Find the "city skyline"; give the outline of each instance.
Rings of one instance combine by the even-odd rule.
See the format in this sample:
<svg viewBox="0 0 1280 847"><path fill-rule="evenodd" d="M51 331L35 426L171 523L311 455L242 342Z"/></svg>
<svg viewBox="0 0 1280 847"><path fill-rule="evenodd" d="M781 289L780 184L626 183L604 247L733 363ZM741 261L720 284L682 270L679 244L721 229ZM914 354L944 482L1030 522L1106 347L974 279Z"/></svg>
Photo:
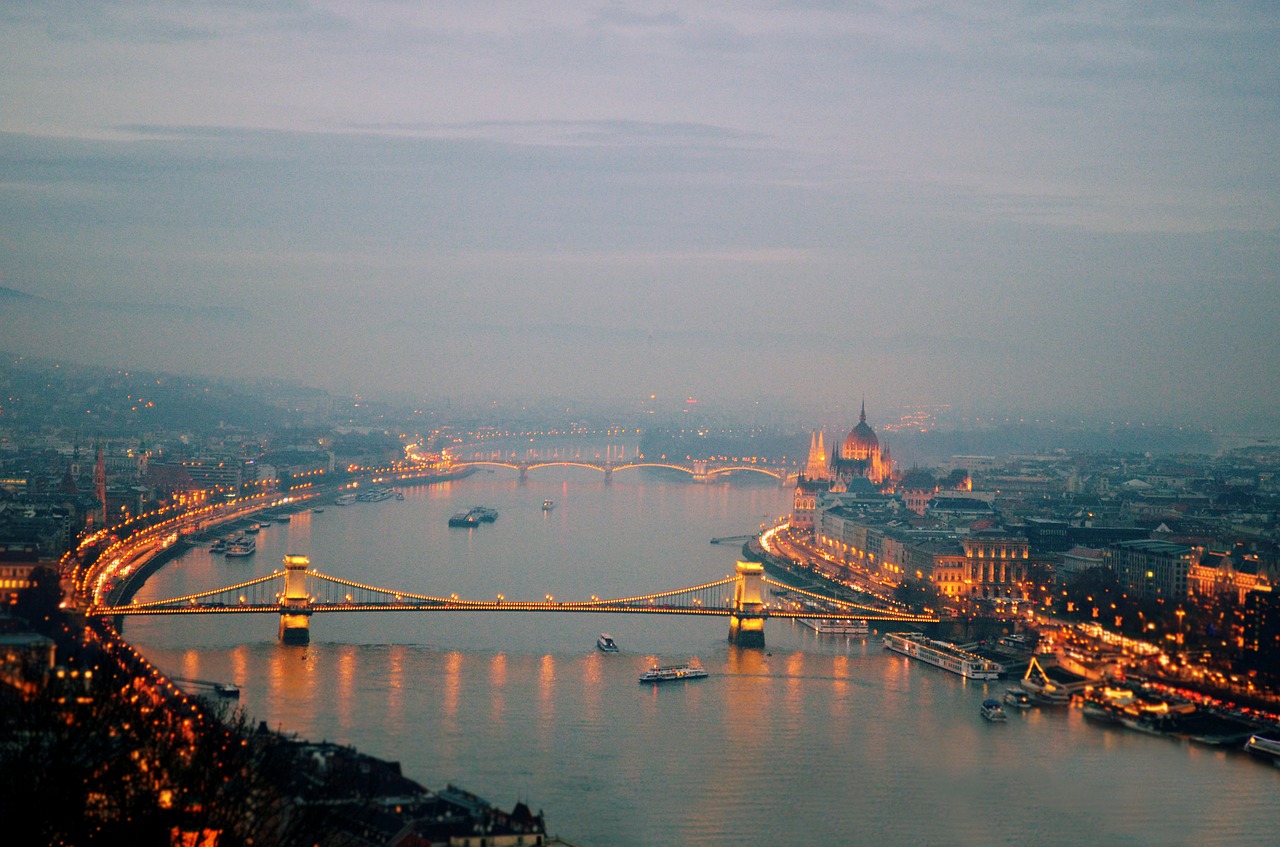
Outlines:
<svg viewBox="0 0 1280 847"><path fill-rule="evenodd" d="M373 5L360 17L318 2L278 8L41 3L0 13L0 89L7 105L0 122L0 287L34 296L0 299L8 351L129 367L294 379L331 390L437 395L708 396L808 404L867 393L877 409L940 402L970 413L1064 412L1233 428L1275 429L1277 283L1277 14L1246 8L1123 10L1095 3L1011 15L1005 7L647 6Z"/></svg>

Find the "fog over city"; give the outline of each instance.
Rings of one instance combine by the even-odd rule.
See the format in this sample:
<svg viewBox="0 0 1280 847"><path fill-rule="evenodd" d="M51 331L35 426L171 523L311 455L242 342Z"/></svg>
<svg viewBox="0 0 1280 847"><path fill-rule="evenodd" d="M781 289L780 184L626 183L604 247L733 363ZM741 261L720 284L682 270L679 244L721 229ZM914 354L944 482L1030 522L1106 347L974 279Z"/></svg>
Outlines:
<svg viewBox="0 0 1280 847"><path fill-rule="evenodd" d="M114 366L294 379L328 389L420 396L663 396L798 403L944 404L972 412L1138 416L1155 422L1276 429L1280 371L1280 10L1270 4L742 3L233 3L76 0L3 5L0 31L0 350Z"/></svg>

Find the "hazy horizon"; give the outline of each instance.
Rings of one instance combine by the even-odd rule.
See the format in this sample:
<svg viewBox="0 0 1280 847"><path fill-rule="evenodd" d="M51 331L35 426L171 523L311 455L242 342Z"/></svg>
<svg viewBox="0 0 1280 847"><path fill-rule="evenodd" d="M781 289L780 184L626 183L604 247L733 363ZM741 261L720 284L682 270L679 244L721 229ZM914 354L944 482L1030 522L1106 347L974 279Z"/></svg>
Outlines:
<svg viewBox="0 0 1280 847"><path fill-rule="evenodd" d="M822 4L365 4L357 14L336 3L239 4L42 2L0 10L0 285L44 299L0 298L4 349L111 366L290 379L338 392L492 396L697 397L845 408L945 404L971 413L1064 415L1277 430L1280 376L1280 10L1229 5L1123 8L1098 2L1055 6Z"/></svg>

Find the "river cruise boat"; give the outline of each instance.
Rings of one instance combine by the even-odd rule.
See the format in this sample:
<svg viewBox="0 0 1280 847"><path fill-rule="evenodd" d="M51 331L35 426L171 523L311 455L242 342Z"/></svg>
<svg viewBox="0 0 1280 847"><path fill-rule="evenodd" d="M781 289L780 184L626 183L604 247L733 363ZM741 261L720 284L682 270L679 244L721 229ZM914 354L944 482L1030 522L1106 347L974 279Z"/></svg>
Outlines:
<svg viewBox="0 0 1280 847"><path fill-rule="evenodd" d="M982 680L995 680L1004 672L1003 666L978 655L962 649L951 643L929 639L921 633L911 632L885 633L884 638L885 648L949 671L969 679Z"/></svg>
<svg viewBox="0 0 1280 847"><path fill-rule="evenodd" d="M224 555L228 558L248 557L256 553L256 540L249 537L240 537L229 543Z"/></svg>
<svg viewBox="0 0 1280 847"><path fill-rule="evenodd" d="M474 515L482 522L486 522L490 523L495 522L499 515L498 511L494 507L478 506L471 510Z"/></svg>
<svg viewBox="0 0 1280 847"><path fill-rule="evenodd" d="M342 506L346 506L356 502L358 496L354 493L346 493L338 496L334 501L335 505Z"/></svg>
<svg viewBox="0 0 1280 847"><path fill-rule="evenodd" d="M800 618L799 622L821 634L867 635L871 632L867 620L848 619L814 619Z"/></svg>
<svg viewBox="0 0 1280 847"><path fill-rule="evenodd" d="M228 541L222 537L212 542L209 549L210 553L225 553L228 547Z"/></svg>
<svg viewBox="0 0 1280 847"><path fill-rule="evenodd" d="M708 671L697 665L686 664L677 666L654 666L639 677L639 683L657 683L704 678L708 676Z"/></svg>
<svg viewBox="0 0 1280 847"><path fill-rule="evenodd" d="M983 718L992 722L1002 722L1007 721L1007 714L998 700L994 699L985 699L981 705L980 709L980 713Z"/></svg>
<svg viewBox="0 0 1280 847"><path fill-rule="evenodd" d="M600 651L608 653L615 653L619 651L619 647L612 637L606 633L601 633L597 639L596 646Z"/></svg>
<svg viewBox="0 0 1280 847"><path fill-rule="evenodd" d="M468 510L469 511L455 513L448 520L448 527L475 527L479 525L480 519L474 515L474 511Z"/></svg>

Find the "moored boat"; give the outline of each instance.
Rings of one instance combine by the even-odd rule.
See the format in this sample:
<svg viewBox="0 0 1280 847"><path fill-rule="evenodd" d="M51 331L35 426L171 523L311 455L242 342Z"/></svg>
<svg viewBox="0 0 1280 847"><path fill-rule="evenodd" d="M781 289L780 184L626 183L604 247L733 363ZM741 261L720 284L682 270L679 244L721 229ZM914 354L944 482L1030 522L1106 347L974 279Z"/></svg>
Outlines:
<svg viewBox="0 0 1280 847"><path fill-rule="evenodd" d="M454 513L448 520L448 527L474 527L479 525L480 520L470 511Z"/></svg>
<svg viewBox="0 0 1280 847"><path fill-rule="evenodd" d="M597 640L596 645L599 650L603 652L613 653L619 651L619 647L611 636L606 633L601 633Z"/></svg>
<svg viewBox="0 0 1280 847"><path fill-rule="evenodd" d="M231 542L226 549L225 554L227 558L247 557L256 553L256 540L249 537L240 537Z"/></svg>
<svg viewBox="0 0 1280 847"><path fill-rule="evenodd" d="M228 547L228 543L226 539L220 538L212 542L209 549L210 553L225 553Z"/></svg>
<svg viewBox="0 0 1280 847"><path fill-rule="evenodd" d="M985 699L981 705L980 709L980 713L983 718L992 722L1003 722L1007 720L1007 714L998 700L994 699Z"/></svg>
<svg viewBox="0 0 1280 847"><path fill-rule="evenodd" d="M969 679L982 680L997 680L1004 669L1000 664L958 647L952 643L932 640L917 632L885 633L883 638L885 648L949 671Z"/></svg>
<svg viewBox="0 0 1280 847"><path fill-rule="evenodd" d="M347 493L338 496L334 501L335 505L346 506L356 502L358 496L354 493Z"/></svg>
<svg viewBox="0 0 1280 847"><path fill-rule="evenodd" d="M799 622L821 634L867 635L871 632L867 620L850 619L816 619L800 618Z"/></svg>
<svg viewBox="0 0 1280 847"><path fill-rule="evenodd" d="M689 664L674 666L653 666L638 678L640 683L657 683L704 678L708 676L707 671L700 666Z"/></svg>
<svg viewBox="0 0 1280 847"><path fill-rule="evenodd" d="M471 511L480 521L493 523L498 518L499 514L495 508L483 506L477 506Z"/></svg>

